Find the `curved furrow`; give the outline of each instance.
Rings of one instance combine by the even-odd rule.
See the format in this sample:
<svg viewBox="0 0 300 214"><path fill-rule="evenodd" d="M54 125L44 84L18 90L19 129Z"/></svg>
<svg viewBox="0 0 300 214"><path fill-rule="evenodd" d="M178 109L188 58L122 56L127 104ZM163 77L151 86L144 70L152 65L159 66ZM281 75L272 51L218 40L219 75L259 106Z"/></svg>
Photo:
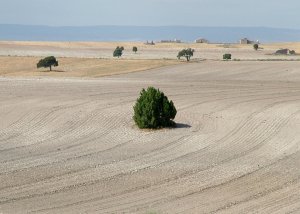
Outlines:
<svg viewBox="0 0 300 214"><path fill-rule="evenodd" d="M241 197L234 196L238 200L232 199L232 201L221 206L217 209L213 209L208 213L217 213L245 203L249 203L250 201L257 200L261 198L266 197L270 194L285 189L287 189L294 185L300 185L300 177L299 173L293 173L296 175L289 180L283 180L278 183L277 182L275 186L271 186L270 182L271 183L277 181L271 175L267 176L263 176L260 174L269 174L270 168L275 167L273 168L278 168L280 164L287 161L292 158L298 158L300 150L298 150L289 155L277 160L269 165L262 167L254 173L247 174L237 179L235 179L230 182L222 184L217 187L226 188L231 185L237 185L234 183L240 183L244 181L247 181L243 184L246 185L252 181L256 181L257 183L262 182L266 187L260 190L256 190L248 197ZM195 209L198 206L193 206L189 208L177 213L185 213ZM188 195L190 196L194 196L198 194L202 194L204 191L196 191ZM260 172L259 176L263 180L256 180L258 176L254 175ZM208 190L221 191L214 187L212 188ZM254 183L250 184L256 187L259 186ZM181 199L185 199L183 198L187 196L182 196ZM251 179L247 178L251 176ZM242 190L240 193L244 193ZM177 200L181 198L176 198ZM239 200L242 198L244 200ZM207 191L208 189L204 190ZM232 190L235 191L239 190Z"/></svg>
<svg viewBox="0 0 300 214"><path fill-rule="evenodd" d="M9 124L1 124L0 137L0 212L9 213L107 213L146 213L151 210L164 213L201 213L217 212L268 211L297 212L297 193L300 187L299 160L299 135L297 131L300 127L300 93L297 63L243 62L202 62L195 64L186 64L181 66L131 74L89 80L79 79L20 79L16 80L8 79L1 81L0 89L5 105L0 111ZM183 125L177 129L155 131L141 131L134 127L132 119L132 106L139 91L151 85L160 88L175 102L178 112L176 121ZM281 68L294 71L281 74ZM13 98L11 94L12 88L14 92Z"/></svg>
<svg viewBox="0 0 300 214"><path fill-rule="evenodd" d="M147 207L152 204L154 208L159 206L157 205L165 204L172 201L176 201L182 198L188 197L193 195L200 194L213 189L216 189L225 185L231 184L261 171L269 167L274 166L280 162L286 161L288 159L292 156L298 155L300 151L297 151L292 154L288 156L284 157L273 162L266 166L255 169L251 171L217 184L205 186L201 187L198 191L191 191L184 195L178 196L169 196L167 199L164 195L162 191L155 191L156 190L162 189L162 186L158 187L150 185L146 188L136 189L138 190L128 192L124 192L124 196L121 194L117 194L113 196L116 198L112 198L108 201L102 197L98 197L90 200L78 202L74 204L71 204L59 207L53 207L46 210L52 210L58 208L65 208L76 205L80 205L83 203L87 203L100 201L105 200L108 204L104 206L103 202L97 204L101 204L101 209L96 210L93 208L94 211L104 213L126 212L130 212L132 208L136 208L138 203L139 210L143 210L143 208ZM143 193L138 193L138 191L143 191L145 196L144 196L133 201L126 202L125 204L119 204L122 199L125 200L132 197L129 195L125 195L128 194L140 195ZM151 193L149 189L154 190L155 196L149 197ZM299 182L300 176L293 180ZM123 205L128 207L119 209L119 206L124 206ZM175 210L171 212L177 213ZM168 187L172 189L172 186ZM104 211L108 209L110 211ZM116 203L118 206L115 206ZM165 212L169 213L168 211ZM162 184L165 185L165 183Z"/></svg>
<svg viewBox="0 0 300 214"><path fill-rule="evenodd" d="M47 139L41 140L34 144L26 145L21 146L7 149L0 152L6 152L18 149L26 149L29 147L35 147L38 145L49 142L54 141L53 143L55 143L55 141L61 141L65 140L62 138L68 138L71 134L72 138L74 138L72 146L68 146L71 148L77 144L73 144L77 141L78 141L78 137L84 137L84 133L80 132L78 132L78 130L93 121L97 120L98 117L95 115L101 115L104 113L98 114L96 108L95 112L90 113L90 114L84 117L86 118L84 121L80 120L73 122L72 127L68 127L64 129L59 129L59 133L61 136L59 137L55 136L51 136ZM20 160L24 158L11 160L5 160L7 161L1 163L5 163L9 161ZM82 146L83 144L81 143L76 146ZM110 124L110 128L114 128L111 124ZM34 155L30 154L31 157L34 157ZM106 108L106 109L110 109L113 107L108 107L110 108ZM109 122L108 120L106 124L108 124L109 126ZM55 148L54 152L58 151ZM99 133L98 131L98 137L100 137ZM39 154L39 156L43 155L44 154ZM46 153L49 154L49 151ZM68 134L68 135L65 134L69 133ZM107 130L106 133L108 132Z"/></svg>
<svg viewBox="0 0 300 214"><path fill-rule="evenodd" d="M248 118L247 118L246 121L250 119ZM240 124L239 127L242 127ZM222 140L224 140L223 138Z"/></svg>
<svg viewBox="0 0 300 214"><path fill-rule="evenodd" d="M145 188L144 186L143 188Z"/></svg>
<svg viewBox="0 0 300 214"><path fill-rule="evenodd" d="M77 185L73 185L72 187L77 186L75 187L79 187L83 185L85 186L88 185L93 185L97 183L98 182L100 181L92 181L90 182ZM235 157L231 157L228 161L228 159L226 160L222 163L219 163L222 164L225 162L227 162L231 160L239 158L236 156ZM70 190L68 189L70 188L66 187L61 190L65 191L65 189L66 189ZM246 152L241 154L243 155L241 156L243 156L248 153ZM56 192L57 193L61 191L59 190L58 190L54 192ZM195 171L193 171L193 173L198 173ZM122 173L123 175L127 173ZM151 166L147 167L149 168L150 167L151 169ZM286 119L288 120L291 118Z"/></svg>
<svg viewBox="0 0 300 214"><path fill-rule="evenodd" d="M37 115L35 115L32 119L28 121L24 120L20 123L18 123L14 124L11 128L10 126L9 129L14 129L18 130L22 128L23 127L27 127L28 128L24 130L24 128L22 130L23 132L18 135L15 136L14 137L9 139L12 140L22 135L29 135L36 132L40 129L47 126L48 123L52 121L57 116L54 114L60 111L67 110L75 107L78 106L84 105L86 103L83 103L74 105L70 106L60 107L55 107L46 111L44 110ZM7 143L1 144L3 145L10 144L12 143L8 141ZM28 124L32 123L33 121L34 125L29 126ZM7 141L6 139L2 139L2 141ZM2 130L1 132L5 131L6 130ZM39 140L34 140L37 141ZM2 151L1 149L0 152Z"/></svg>

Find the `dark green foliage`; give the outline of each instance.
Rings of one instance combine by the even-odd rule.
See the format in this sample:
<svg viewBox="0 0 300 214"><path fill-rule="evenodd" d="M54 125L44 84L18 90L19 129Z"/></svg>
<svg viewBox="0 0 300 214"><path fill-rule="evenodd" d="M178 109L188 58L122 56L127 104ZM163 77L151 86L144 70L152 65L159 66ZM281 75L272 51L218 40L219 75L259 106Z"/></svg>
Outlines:
<svg viewBox="0 0 300 214"><path fill-rule="evenodd" d="M113 57L118 57L118 58L122 56L124 48L125 47L119 47L119 46L114 50L113 55Z"/></svg>
<svg viewBox="0 0 300 214"><path fill-rule="evenodd" d="M185 57L187 61L190 61L190 59L193 55L194 51L194 49L188 48L189 49L184 49L179 52L177 58L180 59L181 57Z"/></svg>
<svg viewBox="0 0 300 214"><path fill-rule="evenodd" d="M258 50L259 46L258 44L254 44L253 47L256 51Z"/></svg>
<svg viewBox="0 0 300 214"><path fill-rule="evenodd" d="M138 50L138 48L134 46L132 50L134 50L132 51L136 53Z"/></svg>
<svg viewBox="0 0 300 214"><path fill-rule="evenodd" d="M166 127L171 127L175 126L175 122L172 120L176 117L177 111L172 101L169 101L162 91L161 93L159 90L152 87L149 87L147 90L143 89L140 94L140 96L137 101L134 107L134 114L133 118L138 127L142 129L146 128L155 129Z"/></svg>
<svg viewBox="0 0 300 214"><path fill-rule="evenodd" d="M37 68L42 68L40 67L48 68L49 66L51 72L52 70L52 66L56 67L57 65L58 67L58 62L54 56L50 56L48 57L47 57L43 59L40 60L37 64Z"/></svg>
<svg viewBox="0 0 300 214"><path fill-rule="evenodd" d="M224 54L223 56L223 60L230 60L231 58L231 54Z"/></svg>

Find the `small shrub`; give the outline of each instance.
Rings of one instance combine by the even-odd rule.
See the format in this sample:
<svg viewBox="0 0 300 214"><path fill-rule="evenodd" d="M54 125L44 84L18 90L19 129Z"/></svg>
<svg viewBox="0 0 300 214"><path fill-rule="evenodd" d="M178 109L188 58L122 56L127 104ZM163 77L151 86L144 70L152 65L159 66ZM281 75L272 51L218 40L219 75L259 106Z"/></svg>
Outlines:
<svg viewBox="0 0 300 214"><path fill-rule="evenodd" d="M113 55L113 57L118 57L118 58L122 56L124 48L125 47L119 47L119 46L114 50Z"/></svg>
<svg viewBox="0 0 300 214"><path fill-rule="evenodd" d="M136 53L138 50L138 48L134 46L132 50L134 50L132 51Z"/></svg>
<svg viewBox="0 0 300 214"><path fill-rule="evenodd" d="M224 54L223 56L223 60L231 60L231 54Z"/></svg>
<svg viewBox="0 0 300 214"><path fill-rule="evenodd" d="M152 129L156 129L166 127L174 127L175 123L173 120L177 113L177 111L172 101L169 101L167 97L158 89L152 88L154 87L150 87L146 90L143 88L138 99L134 107L134 114L133 118L137 126L142 129L148 128Z"/></svg>
<svg viewBox="0 0 300 214"><path fill-rule="evenodd" d="M254 44L253 47L256 51L258 50L259 46L258 44Z"/></svg>

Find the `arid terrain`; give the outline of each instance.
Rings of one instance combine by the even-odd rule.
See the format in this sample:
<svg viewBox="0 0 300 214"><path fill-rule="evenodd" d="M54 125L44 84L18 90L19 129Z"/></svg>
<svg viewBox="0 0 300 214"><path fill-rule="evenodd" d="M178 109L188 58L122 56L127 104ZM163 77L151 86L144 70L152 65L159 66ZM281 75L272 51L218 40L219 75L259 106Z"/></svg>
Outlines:
<svg viewBox="0 0 300 214"><path fill-rule="evenodd" d="M0 71L0 211L4 214L33 213L139 213L143 214L188 213L300 213L300 61L249 61L245 59L299 59L299 56L270 56L278 46L270 44L257 52L250 46L226 48L212 45L196 47L196 59L205 59L189 63L167 60L159 61L163 58L173 59L180 47L164 44L157 50L152 47L142 47L140 53L126 53L123 60L111 60L112 48L117 44L77 44L71 48L66 44L2 42L0 46L0 61L3 67ZM176 118L177 128L154 131L137 129L132 119L134 104L141 89L150 86L158 87L174 102L178 112ZM64 70L61 75L33 69L38 58L45 55L54 55L73 58L59 58L61 66L54 68ZM228 50L242 61L221 61L220 57ZM131 62L129 70L123 71L123 64L115 69L112 76L107 76L115 65L121 62ZM15 63L24 60L24 69ZM108 64L110 59L112 64L106 67L100 64ZM22 57L10 57L6 55L17 55ZM151 68L155 69L130 73ZM124 44L125 49L132 46ZM30 59L32 64L26 67ZM107 52L100 52L107 47Z"/></svg>
<svg viewBox="0 0 300 214"><path fill-rule="evenodd" d="M168 43L156 43L156 45L146 45L140 42L14 42L0 41L0 56L38 56L36 57L52 55L59 57L96 58L107 59L111 59L113 51L117 46L123 46L125 49L123 58L128 59L176 59L178 51L184 48L192 48L196 50L194 57L195 60L203 59L218 60L222 59L222 55L226 53L231 53L233 59L251 60L262 59L283 59L287 60L296 59L300 59L300 55L296 56L276 56L272 55L277 50L281 48L288 48L297 52L300 53L300 43L265 44L260 45L260 49L257 51L253 51L253 45L225 44L195 44L180 43L176 44ZM132 47L134 46L138 47L138 51L136 54L132 52Z"/></svg>

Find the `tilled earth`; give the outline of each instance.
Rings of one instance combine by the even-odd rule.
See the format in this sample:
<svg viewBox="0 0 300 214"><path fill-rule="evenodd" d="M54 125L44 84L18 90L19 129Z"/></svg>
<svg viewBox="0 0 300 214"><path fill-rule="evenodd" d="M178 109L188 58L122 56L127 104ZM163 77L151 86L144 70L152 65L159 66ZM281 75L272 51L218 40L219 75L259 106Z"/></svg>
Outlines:
<svg viewBox="0 0 300 214"><path fill-rule="evenodd" d="M12 78L0 78L0 213L167 213L300 213L300 62L207 62L177 65L153 70L96 79ZM177 128L154 131L148 130L139 130L132 121L133 107L141 89L149 86L159 87L176 105L178 112L176 119Z"/></svg>

